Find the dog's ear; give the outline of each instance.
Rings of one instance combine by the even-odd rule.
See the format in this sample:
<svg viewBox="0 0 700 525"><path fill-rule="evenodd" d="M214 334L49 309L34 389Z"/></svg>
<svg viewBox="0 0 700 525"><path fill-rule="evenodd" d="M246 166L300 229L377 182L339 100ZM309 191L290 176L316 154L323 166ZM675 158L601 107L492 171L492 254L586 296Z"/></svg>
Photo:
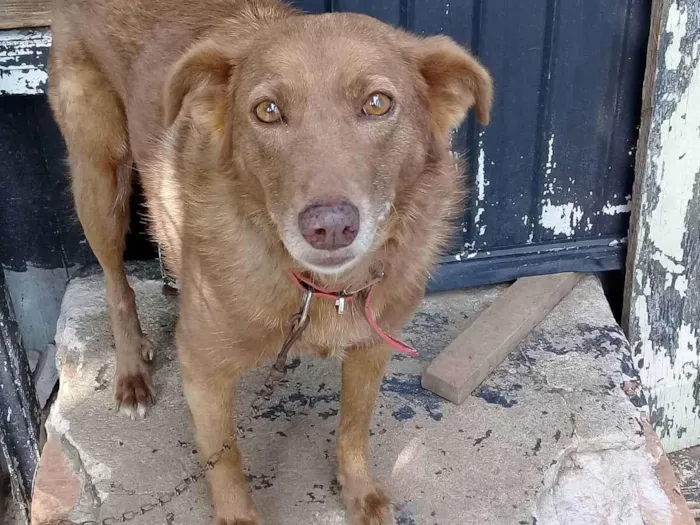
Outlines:
<svg viewBox="0 0 700 525"><path fill-rule="evenodd" d="M480 123L485 125L489 123L493 94L493 83L490 74L474 57L448 37L439 36L419 39L414 49L414 55L417 59L420 72L427 85L427 94L429 106L437 132L444 136L462 123L468 109L474 106L476 117Z"/></svg>
<svg viewBox="0 0 700 525"><path fill-rule="evenodd" d="M203 102L210 101L218 96L225 96L232 68L232 61L221 46L212 41L204 41L191 48L171 69L165 84L164 95L164 123L167 128L175 121L185 102L185 98L190 94L201 93Z"/></svg>

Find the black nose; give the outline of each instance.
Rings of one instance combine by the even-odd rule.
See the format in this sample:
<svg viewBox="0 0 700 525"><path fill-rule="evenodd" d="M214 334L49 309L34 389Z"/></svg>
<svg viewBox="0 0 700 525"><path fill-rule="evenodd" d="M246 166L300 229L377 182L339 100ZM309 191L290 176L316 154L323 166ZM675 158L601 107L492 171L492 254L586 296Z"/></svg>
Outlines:
<svg viewBox="0 0 700 525"><path fill-rule="evenodd" d="M311 246L317 249L330 251L349 246L356 238L359 227L359 212L356 206L349 202L319 202L305 208L299 215L299 227L303 237Z"/></svg>

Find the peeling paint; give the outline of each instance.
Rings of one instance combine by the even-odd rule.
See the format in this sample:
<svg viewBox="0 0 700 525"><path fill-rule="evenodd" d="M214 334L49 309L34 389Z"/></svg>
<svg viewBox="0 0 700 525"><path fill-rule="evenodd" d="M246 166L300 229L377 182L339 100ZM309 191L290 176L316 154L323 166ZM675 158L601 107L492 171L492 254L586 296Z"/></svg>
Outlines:
<svg viewBox="0 0 700 525"><path fill-rule="evenodd" d="M478 225L481 219L481 216L485 210L483 207L479 207L475 216L475 223Z"/></svg>
<svg viewBox="0 0 700 525"><path fill-rule="evenodd" d="M602 208L602 213L606 215L613 215L626 213L630 213L631 209L629 202L625 204L616 205L612 205L608 203Z"/></svg>
<svg viewBox="0 0 700 525"><path fill-rule="evenodd" d="M571 203L567 203L559 205L553 205L550 198L543 204L540 222L542 227L552 230L554 234L558 235L573 236L576 228L579 224L583 216L583 211L581 207Z"/></svg>
<svg viewBox="0 0 700 525"><path fill-rule="evenodd" d="M0 32L0 94L41 94L45 93L48 78L47 67L48 54L51 44L51 33L46 30L9 30Z"/></svg>
<svg viewBox="0 0 700 525"><path fill-rule="evenodd" d="M627 244L627 239L628 238L624 237L620 239L615 239L611 241L608 245L610 246L614 246L625 245Z"/></svg>
<svg viewBox="0 0 700 525"><path fill-rule="evenodd" d="M478 168L476 178L476 183L478 192L477 197L479 201L483 201L485 197L485 186L489 185L485 182L485 153L483 145L483 140L481 140L483 136L483 132L481 132L480 135L478 161Z"/></svg>
<svg viewBox="0 0 700 525"><path fill-rule="evenodd" d="M650 239L661 253L675 261L682 261L684 252L682 244L685 231L685 221L696 178L686 176L700 166L700 147L690 147L684 138L693 122L700 127L700 104L690 102L700 100L700 66L691 80L690 89L678 103L678 107L671 117L663 123L661 131L661 140L664 146L652 160L656 167L657 184L663 187L656 206L651 212L651 223L649 229Z"/></svg>
<svg viewBox="0 0 700 525"><path fill-rule="evenodd" d="M557 177L552 175L557 167L557 163L555 159L555 135L551 134L548 141L548 147L547 160L545 166L545 181L543 189L543 195L548 198L542 199L542 204L539 222L540 226L551 231L556 235L561 235L569 237L573 236L583 217L583 208L574 202L568 202L556 204L551 200L555 193L555 185L557 182ZM571 179L565 183L566 187L571 187L574 181ZM532 234L528 242L532 242Z"/></svg>
<svg viewBox="0 0 700 525"><path fill-rule="evenodd" d="M485 200L485 188L490 185L486 178L485 169L486 159L483 141L484 132L479 132L478 157L476 179L475 181L477 190L477 203L482 204ZM482 216L485 210L483 206L479 206L475 215L475 224L479 229L479 235L483 236L486 230L486 225L481 224Z"/></svg>
<svg viewBox="0 0 700 525"><path fill-rule="evenodd" d="M675 284L674 285L675 289L679 292L680 296L684 298L688 289L688 281L687 277L683 275L679 275L675 280Z"/></svg>
<svg viewBox="0 0 700 525"><path fill-rule="evenodd" d="M629 252L634 264L628 330L651 413L651 421L667 452L700 444L700 277L700 149L698 145L700 137L700 42L700 14L689 0L669 0L662 24L655 84L651 100L652 112L648 137L639 145L645 152L646 165L637 170L640 181L639 206L636 239Z"/></svg>
<svg viewBox="0 0 700 525"><path fill-rule="evenodd" d="M555 135L551 134L548 144L548 157L547 162L545 166L545 172L547 176L551 175L553 169L557 168L557 164L554 160L554 149Z"/></svg>
<svg viewBox="0 0 700 525"><path fill-rule="evenodd" d="M666 30L671 36L671 42L666 50L665 61L666 70L674 70L678 69L683 57L681 50L681 40L685 34L685 30L688 20L687 10L685 6L681 6L675 3L672 3L669 10ZM674 33L678 30L678 34Z"/></svg>

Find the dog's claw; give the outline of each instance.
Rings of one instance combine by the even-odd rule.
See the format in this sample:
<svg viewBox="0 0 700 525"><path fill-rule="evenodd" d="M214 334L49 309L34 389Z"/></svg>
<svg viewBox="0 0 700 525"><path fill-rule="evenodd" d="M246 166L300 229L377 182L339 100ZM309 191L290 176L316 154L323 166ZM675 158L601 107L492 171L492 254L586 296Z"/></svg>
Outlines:
<svg viewBox="0 0 700 525"><path fill-rule="evenodd" d="M148 362L152 362L154 358L155 354L155 347L151 341L148 338L144 337L141 344L141 354L144 361Z"/></svg>

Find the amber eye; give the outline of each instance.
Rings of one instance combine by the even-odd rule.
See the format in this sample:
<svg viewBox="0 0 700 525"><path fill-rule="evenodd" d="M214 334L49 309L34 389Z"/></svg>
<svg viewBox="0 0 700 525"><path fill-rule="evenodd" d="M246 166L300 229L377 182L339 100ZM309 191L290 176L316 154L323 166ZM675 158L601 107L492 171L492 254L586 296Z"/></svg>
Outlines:
<svg viewBox="0 0 700 525"><path fill-rule="evenodd" d="M262 123L276 123L282 120L282 114L276 103L270 100L265 100L257 105L255 109L256 116Z"/></svg>
<svg viewBox="0 0 700 525"><path fill-rule="evenodd" d="M370 116L377 117L385 115L390 111L393 105L393 100L388 95L381 93L374 93L369 96L362 109L363 114Z"/></svg>

